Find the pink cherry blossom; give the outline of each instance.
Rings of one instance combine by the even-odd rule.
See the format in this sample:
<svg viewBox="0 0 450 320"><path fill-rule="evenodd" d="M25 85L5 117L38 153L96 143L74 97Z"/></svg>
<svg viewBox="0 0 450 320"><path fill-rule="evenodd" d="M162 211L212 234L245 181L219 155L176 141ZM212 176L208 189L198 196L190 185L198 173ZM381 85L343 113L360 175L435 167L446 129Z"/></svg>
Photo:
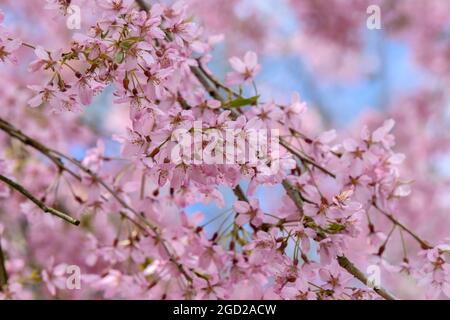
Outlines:
<svg viewBox="0 0 450 320"><path fill-rule="evenodd" d="M236 219L236 223L241 226L249 222L255 226L259 226L264 220L264 216L262 212L259 208L259 204L256 199L252 199L249 203L242 201L238 201L234 203L233 207L238 215Z"/></svg>
<svg viewBox="0 0 450 320"><path fill-rule="evenodd" d="M17 59L15 55L15 51L19 49L21 45L20 40L15 39L11 40L7 39L7 35L6 34L2 34L2 30L0 28L0 61L4 63L6 62L10 63L15 64L17 63Z"/></svg>
<svg viewBox="0 0 450 320"><path fill-rule="evenodd" d="M243 61L237 57L232 57L229 61L231 65L235 72L229 73L227 76L227 84L231 85L238 84L246 83L250 83L259 72L261 67L258 63L258 58L255 52L250 51L245 54Z"/></svg>

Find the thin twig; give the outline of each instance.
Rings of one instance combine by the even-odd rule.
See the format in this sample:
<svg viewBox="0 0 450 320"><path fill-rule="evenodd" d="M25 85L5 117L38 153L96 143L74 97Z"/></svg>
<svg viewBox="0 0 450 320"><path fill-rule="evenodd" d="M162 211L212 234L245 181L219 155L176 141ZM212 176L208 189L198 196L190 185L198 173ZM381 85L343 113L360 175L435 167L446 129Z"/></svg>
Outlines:
<svg viewBox="0 0 450 320"><path fill-rule="evenodd" d="M410 235L421 245L422 249L431 249L434 247L431 245L426 241L421 238L402 223L396 219L393 215L380 208L376 203L377 202L373 201L373 206L381 213L389 219L389 220L402 229Z"/></svg>
<svg viewBox="0 0 450 320"><path fill-rule="evenodd" d="M299 152L295 150L285 142L281 139L280 138L280 143L283 147L296 156L302 161L307 163L317 168L326 174L336 179L336 175L317 163L316 162L305 155L300 154Z"/></svg>
<svg viewBox="0 0 450 320"><path fill-rule="evenodd" d="M301 195L300 192L297 191L287 179L286 179L282 181L282 184L285 190L288 195L292 200L296 206L299 210L302 216L303 216L303 200Z"/></svg>
<svg viewBox="0 0 450 320"><path fill-rule="evenodd" d="M49 213L62 219L74 225L78 226L80 223L80 221L58 210L48 206L43 202L32 195L29 191L19 184L4 176L0 174L0 180L14 189L19 192L34 203L43 211L46 213Z"/></svg>
<svg viewBox="0 0 450 320"><path fill-rule="evenodd" d="M71 170L72 169L67 168L59 157L52 154L53 150L49 148L37 141L24 134L4 119L0 118L0 129L6 133L10 136L17 139L26 145L32 147L43 154L56 165L59 170L68 172L71 175L78 180L81 181L81 177Z"/></svg>

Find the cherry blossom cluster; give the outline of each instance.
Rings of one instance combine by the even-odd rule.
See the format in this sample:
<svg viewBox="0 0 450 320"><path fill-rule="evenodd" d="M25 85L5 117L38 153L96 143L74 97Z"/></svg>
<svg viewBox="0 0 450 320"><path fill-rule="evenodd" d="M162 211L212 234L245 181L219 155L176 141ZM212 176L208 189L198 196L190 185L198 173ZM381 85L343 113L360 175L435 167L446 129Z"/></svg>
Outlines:
<svg viewBox="0 0 450 320"><path fill-rule="evenodd" d="M187 5L183 3L145 5L143 1L110 0L88 3L84 8L95 13L92 26L75 34L56 51L18 36L0 26L0 58L9 78L14 79L17 66L28 63L29 78L2 90L1 102L12 106L0 111L0 144L4 151L0 156L0 210L0 251L6 262L0 269L7 279L0 287L0 298L17 299L45 296L69 298L186 299L394 299L397 288L383 281L373 287L364 275L366 265L375 264L392 275L407 274L426 289L427 298L450 297L449 241L445 239L424 240L405 224L396 212L409 199L413 183L406 174L405 156L395 150L394 120L372 121L377 125L364 125L353 135L337 134L334 130L319 132L309 131L307 105L296 92L287 104L261 100L255 78L261 70L256 52L251 51L229 59L230 68L223 82L207 69L217 37L207 37L191 18ZM113 90L115 109L124 108L127 114L125 134L114 134L113 140L121 145L120 155L110 156L105 143L90 127L77 122L78 114L87 111L95 98L109 89ZM228 159L226 143L231 140L241 154L254 142L249 132L259 131L280 133L268 138L280 151L256 152L256 161L193 162L183 158L174 161L173 154L188 136L195 158L207 152L221 159ZM66 281L68 265L78 265L82 271L81 290L68 290ZM384 254L393 244L393 232L400 232L404 258L388 262ZM271 208L264 207L256 192L264 187L280 194ZM222 211L208 218L202 211L188 212L189 206L199 203L215 205ZM80 160L70 155L71 146L81 142L91 146ZM48 12L64 14L70 1L49 1ZM66 211L76 218L77 228L49 214ZM233 192L234 200L228 204L222 192L224 188ZM268 173L266 167L279 161L278 169ZM249 184L244 192L242 182Z"/></svg>

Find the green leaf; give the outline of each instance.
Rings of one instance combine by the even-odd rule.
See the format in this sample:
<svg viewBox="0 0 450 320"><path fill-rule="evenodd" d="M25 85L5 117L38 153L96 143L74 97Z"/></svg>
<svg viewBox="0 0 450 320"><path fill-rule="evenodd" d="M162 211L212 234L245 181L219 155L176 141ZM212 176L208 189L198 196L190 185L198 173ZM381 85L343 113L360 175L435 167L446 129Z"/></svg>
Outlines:
<svg viewBox="0 0 450 320"><path fill-rule="evenodd" d="M145 39L142 37L137 36L135 37L130 37L125 40L125 41L132 42L137 42L142 41Z"/></svg>
<svg viewBox="0 0 450 320"><path fill-rule="evenodd" d="M225 107L228 108L237 108L249 105L256 105L258 101L259 95L257 96L255 96L248 98L239 97L225 104Z"/></svg>
<svg viewBox="0 0 450 320"><path fill-rule="evenodd" d="M143 38L141 37L130 37L120 42L119 45L121 48L127 51L128 50L135 44L138 42L143 40Z"/></svg>
<svg viewBox="0 0 450 320"><path fill-rule="evenodd" d="M339 233L344 230L345 230L345 226L340 224L334 223L328 226L326 231L331 234L334 234Z"/></svg>
<svg viewBox="0 0 450 320"><path fill-rule="evenodd" d="M125 57L125 55L124 51L120 50L121 51L118 51L115 57L114 61L119 64L123 62Z"/></svg>

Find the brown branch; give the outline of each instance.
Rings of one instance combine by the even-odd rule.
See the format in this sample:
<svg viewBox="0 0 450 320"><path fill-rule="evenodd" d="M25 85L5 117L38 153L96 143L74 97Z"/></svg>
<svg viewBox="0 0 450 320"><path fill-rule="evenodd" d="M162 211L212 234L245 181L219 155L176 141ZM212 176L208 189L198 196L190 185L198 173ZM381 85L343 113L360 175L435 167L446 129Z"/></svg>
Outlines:
<svg viewBox="0 0 450 320"><path fill-rule="evenodd" d="M226 86L223 84L207 71L202 65L199 58L197 61L198 62L200 71L202 71L203 75L217 87L215 88L220 88L224 90L235 97L240 97L241 95L236 92L235 92L230 88Z"/></svg>
<svg viewBox="0 0 450 320"><path fill-rule="evenodd" d="M192 66L191 71L195 76L208 93L210 95L214 98L224 103L225 100L223 98L217 90L211 85L210 84L200 68Z"/></svg>
<svg viewBox="0 0 450 320"><path fill-rule="evenodd" d="M141 216L122 199L99 177L88 168L84 166L81 162L58 151L50 148L23 133L4 119L0 118L0 130L2 130L10 136L17 139L22 142L22 143L31 147L38 151L52 161L58 168L62 172L68 172L78 180L80 181L81 177L76 173L67 167L62 160L63 159L67 160L92 178L92 180L98 182L103 187L125 208L129 210L139 217Z"/></svg>
<svg viewBox="0 0 450 320"><path fill-rule="evenodd" d="M248 199L242 189L238 184L233 190L233 191L235 195L240 201L249 202Z"/></svg>
<svg viewBox="0 0 450 320"><path fill-rule="evenodd" d="M1 237L0 239L0 292L3 291L4 288L7 284L8 280L8 276L5 265L5 258L3 250L1 244Z"/></svg>
<svg viewBox="0 0 450 320"><path fill-rule="evenodd" d="M49 148L37 141L24 134L4 119L0 118L0 129L6 133L10 136L22 142L22 143L31 147L45 155L48 159L52 161L61 172L65 171L81 182L81 177L71 170L65 166L60 157L54 155L55 151Z"/></svg>
<svg viewBox="0 0 450 320"><path fill-rule="evenodd" d="M146 4L144 0L136 0L136 2L141 10L147 11L149 10L149 6Z"/></svg>
<svg viewBox="0 0 450 320"><path fill-rule="evenodd" d="M355 266L347 257L343 256L339 256L338 255L337 260L340 266L345 269L348 273L352 274L352 275L366 286L370 286L369 282L366 276L357 268ZM381 287L374 287L373 289L376 293L382 297L387 300L396 300L394 296L393 296L380 286Z"/></svg>
<svg viewBox="0 0 450 320"><path fill-rule="evenodd" d="M80 221L58 210L48 206L43 202L32 195L29 191L19 184L4 176L0 174L0 180L23 195L30 200L43 211L46 213L49 213L62 219L74 225L78 226L80 223Z"/></svg>

